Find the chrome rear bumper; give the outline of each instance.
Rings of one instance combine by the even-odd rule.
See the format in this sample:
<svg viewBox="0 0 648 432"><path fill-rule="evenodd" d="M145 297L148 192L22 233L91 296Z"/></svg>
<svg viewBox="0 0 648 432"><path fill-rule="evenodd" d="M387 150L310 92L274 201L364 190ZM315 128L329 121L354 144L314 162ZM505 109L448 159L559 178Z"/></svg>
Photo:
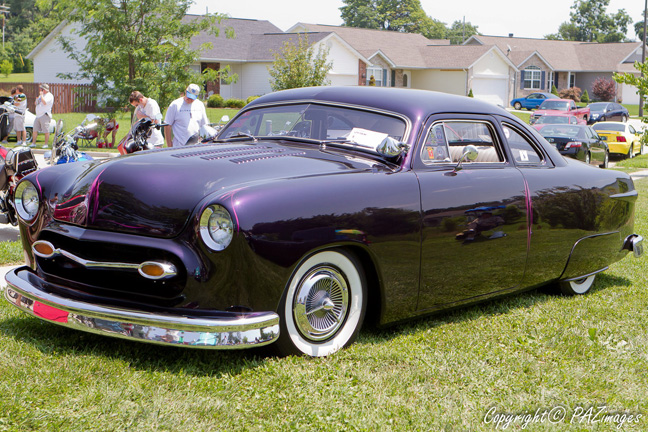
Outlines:
<svg viewBox="0 0 648 432"><path fill-rule="evenodd" d="M156 344L208 349L238 349L266 345L275 341L279 335L279 316L273 312L235 313L221 312L218 317L198 317L147 312L93 304L67 298L48 292L44 288L48 283L42 279L28 267L24 266L9 271L6 275L7 286L4 293L7 300L21 310L38 318L70 328L115 337Z"/></svg>

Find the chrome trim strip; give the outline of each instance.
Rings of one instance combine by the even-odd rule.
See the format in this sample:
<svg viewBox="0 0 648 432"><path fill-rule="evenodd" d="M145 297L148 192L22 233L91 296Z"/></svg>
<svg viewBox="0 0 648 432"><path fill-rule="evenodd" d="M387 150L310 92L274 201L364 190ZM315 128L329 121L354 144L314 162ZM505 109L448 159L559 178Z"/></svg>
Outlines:
<svg viewBox="0 0 648 432"><path fill-rule="evenodd" d="M40 319L74 329L103 335L148 343L206 349L236 349L260 346L272 343L279 337L279 317L275 312L231 313L224 317L195 317L148 312L97 305L66 298L42 290L36 285L47 285L28 267L24 266L9 271L6 276L7 286L5 290L5 299L21 310Z"/></svg>
<svg viewBox="0 0 648 432"><path fill-rule="evenodd" d="M56 247L50 242L43 240L38 240L32 244L32 252L37 256L44 259L50 259L59 256L63 256L87 268L104 269L138 270L139 274L146 278L156 280L169 278L177 275L177 270L173 264L164 262L148 261L140 263L107 262L87 260L82 258L62 249ZM163 275L156 277L145 274L142 270L143 266L154 265L163 269ZM49 254L43 254L36 249L39 244L46 245L51 248L53 252Z"/></svg>

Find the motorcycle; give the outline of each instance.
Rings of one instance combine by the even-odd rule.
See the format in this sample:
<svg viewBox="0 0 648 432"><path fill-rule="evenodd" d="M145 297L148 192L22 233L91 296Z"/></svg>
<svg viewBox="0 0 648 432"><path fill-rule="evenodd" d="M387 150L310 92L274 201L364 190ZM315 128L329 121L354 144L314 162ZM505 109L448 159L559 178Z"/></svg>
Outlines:
<svg viewBox="0 0 648 432"><path fill-rule="evenodd" d="M77 137L78 133L82 131L83 127L82 126L78 126L66 134L63 133L63 121L59 120L56 126L54 142L52 151L46 151L44 157L48 162L49 165L55 165L80 161L86 161L93 160L93 158L85 153L78 150Z"/></svg>
<svg viewBox="0 0 648 432"><path fill-rule="evenodd" d="M16 209L13 205L16 185L23 177L37 170L38 168L36 160L32 151L29 147L21 146L10 149L0 146L0 156L2 157L0 161L0 223L17 225ZM23 196L22 199L28 200L30 197Z"/></svg>
<svg viewBox="0 0 648 432"><path fill-rule="evenodd" d="M156 123L149 118L141 118L132 125L130 130L124 138L118 143L118 150L121 155L131 154L138 151L149 150L156 147L152 144L148 143L148 140L154 129L160 129L168 124L162 123Z"/></svg>

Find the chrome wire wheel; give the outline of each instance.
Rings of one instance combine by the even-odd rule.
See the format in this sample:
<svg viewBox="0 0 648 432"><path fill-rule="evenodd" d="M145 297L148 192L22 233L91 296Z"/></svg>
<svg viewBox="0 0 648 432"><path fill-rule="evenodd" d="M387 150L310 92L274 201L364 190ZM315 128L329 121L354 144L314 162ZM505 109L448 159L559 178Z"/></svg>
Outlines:
<svg viewBox="0 0 648 432"><path fill-rule="evenodd" d="M343 324L348 311L349 295L348 285L338 270L332 267L322 266L314 269L303 278L297 290L297 294L294 299L293 313L297 329L307 339L315 341L323 340L333 335Z"/></svg>
<svg viewBox="0 0 648 432"><path fill-rule="evenodd" d="M299 264L292 275L280 304L281 328L279 340L273 346L280 355L306 355L317 357L330 355L351 344L357 336L363 323L367 301L367 292L365 276L362 266L354 255L343 250L327 250L311 255Z"/></svg>

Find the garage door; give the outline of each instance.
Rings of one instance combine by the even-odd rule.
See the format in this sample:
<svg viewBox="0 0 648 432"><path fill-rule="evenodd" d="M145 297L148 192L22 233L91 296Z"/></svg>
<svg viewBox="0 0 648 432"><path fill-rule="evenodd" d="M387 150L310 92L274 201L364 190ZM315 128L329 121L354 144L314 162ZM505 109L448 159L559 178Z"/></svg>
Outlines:
<svg viewBox="0 0 648 432"><path fill-rule="evenodd" d="M508 105L507 98L508 91L507 86L507 81L506 77L502 78L483 78L473 78L472 85L473 94L474 98L489 102L498 105L505 107Z"/></svg>

